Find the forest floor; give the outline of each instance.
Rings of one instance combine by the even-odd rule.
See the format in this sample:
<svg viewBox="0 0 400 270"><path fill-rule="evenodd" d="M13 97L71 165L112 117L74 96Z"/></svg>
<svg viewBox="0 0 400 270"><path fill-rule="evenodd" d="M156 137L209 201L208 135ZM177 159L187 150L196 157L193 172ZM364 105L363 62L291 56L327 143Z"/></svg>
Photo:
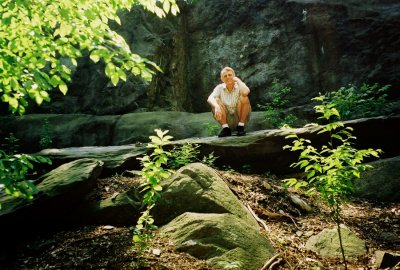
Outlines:
<svg viewBox="0 0 400 270"><path fill-rule="evenodd" d="M171 269L177 270L214 269L211 265L176 250L173 243L168 239L156 233L154 240L150 249L140 255L136 253L131 244L132 233L128 227L116 227L105 224L101 226L88 226L39 237L21 246L12 261L6 265L0 265L0 269ZM266 224L267 228L260 226L260 232L270 240L282 260L274 269L344 269L341 259L331 259L321 258L313 252L306 250L305 243L310 236L318 233L326 228L335 228L334 224L330 218L327 209L310 198L297 191L292 191L313 207L312 213L303 213L289 200L287 191L281 187L281 180L274 176L264 175L245 174L232 171L226 171L218 170L218 172L241 201L252 209ZM347 269L367 270L375 268L375 251L379 250L395 253L400 251L400 203L379 203L357 199L343 206L344 224L355 232L366 242L367 254L350 261ZM109 178L99 179L97 189L92 196L99 198L105 198L117 192L122 192L137 184L140 179L136 177L125 177L116 175Z"/></svg>

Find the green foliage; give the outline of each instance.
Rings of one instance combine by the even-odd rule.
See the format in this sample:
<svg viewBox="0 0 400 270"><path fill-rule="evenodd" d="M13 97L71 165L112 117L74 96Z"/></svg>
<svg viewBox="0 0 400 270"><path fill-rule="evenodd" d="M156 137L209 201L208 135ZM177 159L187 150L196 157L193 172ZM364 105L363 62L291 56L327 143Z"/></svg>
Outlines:
<svg viewBox="0 0 400 270"><path fill-rule="evenodd" d="M39 144L41 149L44 149L50 147L53 142L52 137L51 126L50 128L49 120L46 118L45 118L42 125Z"/></svg>
<svg viewBox="0 0 400 270"><path fill-rule="evenodd" d="M4 137L4 142L1 146L5 153L10 154L14 154L18 153L19 145L19 139L11 132L5 139Z"/></svg>
<svg viewBox="0 0 400 270"><path fill-rule="evenodd" d="M319 149L313 146L309 140L298 137L295 133L286 137L293 139L292 145L287 145L283 148L292 151L300 151L299 160L290 166L301 168L305 173L305 179L299 180L295 178L285 179L286 186L305 189L308 194L318 194L323 203L329 206L333 218L337 225L340 237L341 207L342 203L345 202L354 191L354 181L361 176L360 174L372 166L363 164L365 158L374 157L378 158L381 150L370 149L358 150L354 148L351 140L357 139L352 134L353 129L349 127L345 127L342 121L333 122L332 120L340 119L340 114L333 103L325 100L325 96L322 95L313 99L322 104L315 106L315 111L323 116L318 118L327 120L330 123L322 127L319 133L328 133L330 136L330 141ZM345 264L346 264L343 248L342 253Z"/></svg>
<svg viewBox="0 0 400 270"><path fill-rule="evenodd" d="M81 57L83 51L89 52L91 60L96 63L101 60L105 62L105 73L115 86L121 80L126 81L127 74L139 75L149 81L155 70L160 70L156 64L131 52L129 47L123 38L109 27L108 22L113 21L122 24L116 12L123 9L130 10L133 5L140 4L146 9L160 17L164 17L169 12L175 15L179 10L174 0L79 0L59 1L47 0L37 1L15 0L3 0L0 5L1 22L0 27L0 99L9 104L10 110L14 113L23 114L30 98L40 105L44 101L50 102L49 91L56 88L64 94L68 91L68 83L71 79L72 71L77 65L77 59Z"/></svg>
<svg viewBox="0 0 400 270"><path fill-rule="evenodd" d="M25 154L8 154L0 149L0 190L3 189L9 195L16 197L21 197L27 199L33 199L32 195L35 191L35 187L30 181L26 180L26 175L34 169L33 163L51 163L51 161L47 158L39 156L33 156Z"/></svg>
<svg viewBox="0 0 400 270"><path fill-rule="evenodd" d="M197 157L200 152L198 149L200 145L190 143L186 143L182 145L177 145L173 147L168 165L170 168L174 169L178 169L181 167L193 162L198 159L197 158Z"/></svg>
<svg viewBox="0 0 400 270"><path fill-rule="evenodd" d="M272 83L272 85L269 91L266 95L265 100L266 98L266 104L263 105L258 103L258 107L264 111L265 116L266 120L270 121L274 127L281 127L286 124L291 126L296 123L297 119L296 115L285 113L284 109L288 106L288 100L284 98L291 93L292 89L279 81L279 80L275 78Z"/></svg>
<svg viewBox="0 0 400 270"><path fill-rule="evenodd" d="M200 147L198 144L186 143L185 144L179 145L174 146L171 152L170 158L168 164L169 167L173 169L177 169L191 163L196 162L201 162L213 168L214 163L217 158L211 152L208 156L204 156L201 160L197 157L201 152L197 149Z"/></svg>
<svg viewBox="0 0 400 270"><path fill-rule="evenodd" d="M150 211L154 206L160 195L159 192L163 191L160 182L170 176L170 172L163 168L167 165L169 157L171 154L163 149L163 145L168 144L173 137L165 134L169 132L158 129L155 130L157 136L149 136L151 142L146 146L152 150L151 155L146 155L142 158L139 158L142 166L142 177L146 180L141 186L143 194L143 202L146 206L146 210L142 214L138 221L134 231L133 241L134 247L136 247L140 253L146 250L153 235L152 231L156 228L153 217L150 215Z"/></svg>
<svg viewBox="0 0 400 270"><path fill-rule="evenodd" d="M388 102L387 97L387 92L390 87L390 85L381 86L376 83L372 85L363 84L360 88L351 84L347 87L341 87L339 90L326 93L325 97L326 101L336 105L335 106L339 112L343 120L353 119L365 117L373 117L383 115L388 112L394 107L393 102Z"/></svg>
<svg viewBox="0 0 400 270"><path fill-rule="evenodd" d="M208 136L212 136L217 135L218 131L220 127L220 126L216 124L204 123L203 126L207 131Z"/></svg>

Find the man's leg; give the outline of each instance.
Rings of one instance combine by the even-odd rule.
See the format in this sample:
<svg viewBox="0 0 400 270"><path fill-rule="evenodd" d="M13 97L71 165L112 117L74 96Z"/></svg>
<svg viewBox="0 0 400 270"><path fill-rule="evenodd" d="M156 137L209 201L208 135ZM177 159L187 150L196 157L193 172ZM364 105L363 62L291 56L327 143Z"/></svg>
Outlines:
<svg viewBox="0 0 400 270"><path fill-rule="evenodd" d="M245 124L248 122L251 110L251 107L250 102L248 96L244 96L240 95L238 103L237 108L238 113L239 121L237 128L237 134L238 136L242 136L246 134L246 133L244 129Z"/></svg>
<svg viewBox="0 0 400 270"><path fill-rule="evenodd" d="M221 131L218 136L218 137L222 137L231 136L231 130L228 125L227 120L227 111L225 105L218 99L217 98L217 103L218 103L221 109L221 119L219 120L215 119L219 122L223 129ZM212 108L213 117L215 118L214 108Z"/></svg>

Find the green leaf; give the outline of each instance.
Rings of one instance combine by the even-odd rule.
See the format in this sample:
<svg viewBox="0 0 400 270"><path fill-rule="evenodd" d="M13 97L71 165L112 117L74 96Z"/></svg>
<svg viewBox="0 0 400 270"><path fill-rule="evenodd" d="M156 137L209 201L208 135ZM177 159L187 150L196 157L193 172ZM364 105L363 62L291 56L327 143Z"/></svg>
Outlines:
<svg viewBox="0 0 400 270"><path fill-rule="evenodd" d="M119 78L118 74L115 74L115 73L111 75L111 80L114 86L116 86L118 84Z"/></svg>
<svg viewBox="0 0 400 270"><path fill-rule="evenodd" d="M170 4L168 0L165 0L163 4L163 9L167 14L170 10Z"/></svg>
<svg viewBox="0 0 400 270"><path fill-rule="evenodd" d="M100 60L100 56L98 55L98 51L94 50L90 55L90 59L95 63L96 63Z"/></svg>
<svg viewBox="0 0 400 270"><path fill-rule="evenodd" d="M65 96L68 90L68 88L66 84L61 84L60 82L59 87L59 89Z"/></svg>
<svg viewBox="0 0 400 270"><path fill-rule="evenodd" d="M158 191L158 192L162 191L162 186L158 185L154 185L156 186L153 186L154 190Z"/></svg>
<svg viewBox="0 0 400 270"><path fill-rule="evenodd" d="M142 242L142 237L138 235L134 235L132 239L133 241L133 242L137 243Z"/></svg>

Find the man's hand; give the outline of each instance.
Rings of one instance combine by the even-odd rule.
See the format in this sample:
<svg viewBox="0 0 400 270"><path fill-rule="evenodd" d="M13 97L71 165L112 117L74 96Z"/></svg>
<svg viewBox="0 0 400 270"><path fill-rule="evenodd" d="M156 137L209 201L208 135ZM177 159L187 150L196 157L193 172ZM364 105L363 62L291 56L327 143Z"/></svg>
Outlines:
<svg viewBox="0 0 400 270"><path fill-rule="evenodd" d="M219 121L222 119L222 113L221 108L218 104L216 107L215 105L214 111L214 115L216 120Z"/></svg>
<svg viewBox="0 0 400 270"><path fill-rule="evenodd" d="M240 93L242 96L247 96L250 92L250 90L241 79L235 76L234 78L233 76L233 81L237 83L238 83L239 87Z"/></svg>
<svg viewBox="0 0 400 270"><path fill-rule="evenodd" d="M241 79L235 76L234 78L233 76L233 81L239 83L243 82L241 80Z"/></svg>

